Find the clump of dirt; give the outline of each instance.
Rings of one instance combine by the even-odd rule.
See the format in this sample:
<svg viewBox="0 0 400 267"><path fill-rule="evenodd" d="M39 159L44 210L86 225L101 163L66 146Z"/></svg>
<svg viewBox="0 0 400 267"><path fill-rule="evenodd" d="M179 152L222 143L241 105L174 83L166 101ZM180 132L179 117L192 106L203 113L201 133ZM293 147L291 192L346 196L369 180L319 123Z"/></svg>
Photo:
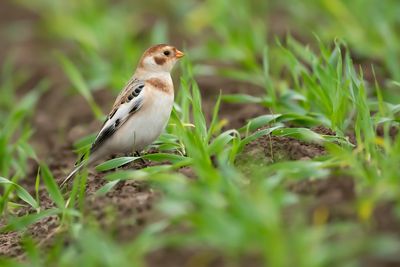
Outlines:
<svg viewBox="0 0 400 267"><path fill-rule="evenodd" d="M35 131L32 142L40 158L48 164L57 181L61 181L71 169L76 159L72 151L72 143L82 137L99 129L101 122L95 120L90 108L81 96L71 94L68 90L66 79L55 66L43 62L37 51L48 51L48 44L39 43L37 39L27 38L18 45L12 44L20 56L17 61L17 67L24 66L34 70L33 76L36 81L46 78L52 80L52 86L40 99L32 121ZM104 196L98 196L94 193L106 183L101 174L89 170L84 209L86 218L93 218L89 223L96 223L103 229L122 241L132 240L142 230L145 225L161 217L153 207L161 196L145 182L135 181L121 182ZM287 185L289 190L305 198L312 198L308 205L311 219L316 212L325 211L329 220L356 219L354 209L355 191L353 178L341 175L333 175L329 178L317 180L305 180ZM250 166L256 164L263 166L280 160L307 160L324 155L325 151L319 144L309 143L286 137L265 136L247 145L237 162L239 166ZM163 249L150 254L148 260L150 266L178 266L185 262L188 267L200 263L205 266L231 266L215 252L206 249L192 250ZM233 93L244 93L254 95L264 94L263 89L256 86L227 79L205 77L197 77L202 92L204 109L209 120L220 89L224 94ZM228 120L226 128L237 128L243 126L248 119L264 114L268 114L270 110L260 105L222 103L220 118ZM57 216L49 216L30 226L25 232L45 247L51 244L55 235L59 233L60 222ZM377 231L400 232L392 204L377 205L373 215L377 224ZM22 234L18 232L9 232L0 234L0 254L10 257L22 256L23 252L20 242ZM0 14L10 14L16 11L16 19L25 18L34 24L37 18L26 12L20 12L15 7L11 10L6 1L0 1ZM107 90L95 91L94 97L105 113L112 104L113 95ZM23 182L30 192L34 194L34 184L38 166L33 162L28 176ZM42 186L39 196L41 208L47 209L55 206ZM261 266L262 260L243 257L243 266ZM335 135L333 131L323 127L316 127L313 131L328 135ZM195 177L192 168L186 167L178 171L191 178ZM0 41L0 55L5 54L11 48ZM19 216L35 212L29 208L23 208L18 211ZM15 18L11 15L4 21L0 15L0 24L8 23ZM28 84L19 89L19 93L27 92L32 86ZM142 168L141 164L135 163L128 166L132 168ZM0 226L6 223L2 220Z"/></svg>
<svg viewBox="0 0 400 267"><path fill-rule="evenodd" d="M57 232L59 224L59 216L49 216L31 225L23 232L9 231L11 232L5 232L0 235L0 255L15 257L22 257L24 253L22 248L21 243L23 236L28 236L36 240L41 247L45 247L50 245L54 236ZM40 203L42 209L47 209L53 207L54 203L48 198L47 193L42 190L39 195ZM23 216L29 214L34 214L36 211L29 207L25 207L18 210L16 216ZM0 228L8 223L3 218L0 222Z"/></svg>
<svg viewBox="0 0 400 267"><path fill-rule="evenodd" d="M375 208L373 212L373 216L375 224L375 229L377 232L381 232L393 234L394 233L398 235L400 238L400 219L398 214L396 214L396 208L395 203L391 202L386 202L384 203L379 203Z"/></svg>
<svg viewBox="0 0 400 267"><path fill-rule="evenodd" d="M304 180L293 182L288 184L288 189L297 194L304 197L312 197L307 201L300 203L308 212L310 220L315 219L315 215L319 212L323 212L326 221L352 220L356 219L356 212L354 208L355 195L354 182L353 177L340 175L338 176L333 175L326 178L314 180Z"/></svg>
<svg viewBox="0 0 400 267"><path fill-rule="evenodd" d="M210 77L196 77L200 88L203 100L203 109L207 120L210 121L212 116L213 109L219 94L247 94L257 96L265 94L262 88L246 82L240 82L227 78L222 78L214 76ZM248 104L243 103L241 104L235 104L223 102L221 104L219 114L219 118L228 122L225 126L226 129L239 128L245 125L249 119L262 115L270 113L268 109L260 105Z"/></svg>
<svg viewBox="0 0 400 267"><path fill-rule="evenodd" d="M336 132L331 129L321 125L319 126L317 126L311 129L312 130L317 133L322 134L320 135L325 135L336 136Z"/></svg>
<svg viewBox="0 0 400 267"><path fill-rule="evenodd" d="M2 233L0 236L0 256L15 257L19 256L23 253L23 249L19 243L20 237L21 239L21 234L17 232L9 232L7 233Z"/></svg>
<svg viewBox="0 0 400 267"><path fill-rule="evenodd" d="M301 195L313 195L321 199L327 199L324 202L328 203L332 201L337 201L338 199L349 200L353 200L355 196L354 187L354 182L351 176L333 176L324 179L312 180L305 180L297 182L288 187L291 191Z"/></svg>
<svg viewBox="0 0 400 267"><path fill-rule="evenodd" d="M105 195L102 196L96 195L97 190L101 188L107 181L103 179L104 173L99 173L89 170L86 191L86 197L84 205L84 212L87 219L88 223L96 223L104 230L113 235L119 240L124 241L132 240L143 228L148 222L157 218L157 212L152 208L154 203L158 197L158 193L153 190L146 182L140 181L128 181L119 183ZM30 236L43 247L50 246L53 241L53 237L61 231L60 226L60 222L58 216L49 216L31 225L26 229L25 234ZM22 235L17 232L9 232L1 235L0 241L0 255L15 256L23 256L23 251L20 244ZM59 158L64 153L58 153L54 160L50 165L54 174L59 176L59 183L65 176L64 168L66 164L60 163ZM42 209L48 209L56 206L55 205L42 185L39 192L40 205ZM29 207L18 209L16 216L22 216L35 213L33 209ZM143 168L142 163L135 163L123 168ZM6 225L6 221L2 220L0 226ZM32 183L30 190L32 191L34 186Z"/></svg>
<svg viewBox="0 0 400 267"><path fill-rule="evenodd" d="M199 248L183 249L169 248L155 251L149 254L145 259L149 266L161 266L165 267L188 266L196 266L219 267L235 266L239 267L246 266L256 267L260 266L264 266L262 257L255 255L238 256L234 257L233 262L226 258L221 253L214 249L202 247L197 247Z"/></svg>
<svg viewBox="0 0 400 267"><path fill-rule="evenodd" d="M282 137L266 135L248 144L245 148L242 155L237 158L241 159L248 158L251 160L254 160L250 158L262 159L266 163L270 163L285 160L304 160L311 159L318 156L324 155L325 151L324 147L318 144L314 143L310 143L302 141L288 137Z"/></svg>
<svg viewBox="0 0 400 267"><path fill-rule="evenodd" d="M309 196L313 199L305 208L309 210L310 218L315 211L323 208L328 214L329 219L349 218L354 216L354 212L351 205L355 197L354 186L354 182L352 178L347 176L334 176L323 179L313 180L308 179L299 181L289 182L288 189L301 196ZM238 157L238 164L245 172L257 169L268 164L285 160L309 160L322 155L326 153L324 147L319 144L302 141L288 137L280 137L267 135L248 144L244 150L243 154ZM326 135L335 135L335 132L325 127L320 126L313 128L315 132ZM258 167L253 166L255 163Z"/></svg>
<svg viewBox="0 0 400 267"><path fill-rule="evenodd" d="M288 160L308 160L325 154L325 150L323 146L315 143L301 141L290 137L282 137L269 135L265 135L247 144L241 154L236 157L236 166L246 175L251 175L256 173L261 174L263 168L272 163Z"/></svg>
<svg viewBox="0 0 400 267"><path fill-rule="evenodd" d="M399 126L393 126L389 127L388 132L386 133L384 127L381 125L379 125L376 130L376 134L381 137L384 137L385 135L386 134L393 140L398 136L399 132Z"/></svg>
<svg viewBox="0 0 400 267"><path fill-rule="evenodd" d="M156 220L160 215L152 207L160 195L155 191L145 182L128 180L128 181L118 183L110 192L103 196L90 195L86 200L85 208L89 218L94 218L101 228L114 235L118 240L125 241L132 240L148 223Z"/></svg>

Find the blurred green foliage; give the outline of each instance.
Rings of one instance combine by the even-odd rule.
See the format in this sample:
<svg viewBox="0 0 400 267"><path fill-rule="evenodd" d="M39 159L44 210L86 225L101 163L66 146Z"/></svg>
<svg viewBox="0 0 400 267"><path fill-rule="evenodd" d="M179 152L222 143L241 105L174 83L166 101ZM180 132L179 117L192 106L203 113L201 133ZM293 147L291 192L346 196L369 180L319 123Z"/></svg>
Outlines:
<svg viewBox="0 0 400 267"><path fill-rule="evenodd" d="M137 170L115 171L104 176L109 182L99 190L98 194L109 192L119 181L131 179L144 180L163 194L156 208L163 214L163 218L146 226L134 240L121 244L110 234L98 229L84 211L87 170L76 178L70 192L63 192L56 183L53 175L45 163L41 162L36 181L36 200L19 182L27 176L27 162L29 158L39 161L28 141L33 131L29 119L36 103L47 84L43 81L22 98L15 91L29 77L29 73L16 71L11 61L3 63L0 97L2 129L0 133L1 211L5 220L2 231L24 231L32 224L47 216L58 216L61 225L52 247L44 250L26 234L23 243L27 261L19 262L4 257L0 259L1 266L146 266L146 257L154 251L170 248L196 250L192 266L203 266L214 259L222 259L227 266L239 266L242 259L253 256L265 266L361 266L366 256L398 261L400 246L397 236L371 231L374 210L380 203L391 203L396 217L399 209L400 134L391 134L391 129L399 127L400 36L400 2L392 0L246 1L235 0L175 1L48 0L14 0L19 4L34 11L40 18L36 30L57 48L55 53L49 53L76 90L89 104L95 117L101 118L102 114L92 95L94 89L108 88L116 94L132 73L136 60L145 48L154 43L167 42L186 49L187 56L180 66L181 78L177 85L176 103L167 130L153 146L159 153L143 155L146 160L166 163ZM288 190L288 184L305 179L324 179L333 175L351 176L355 185L355 201L348 205L355 215L353 219L328 221L329 213L324 207L314 210L310 217L304 198ZM257 155L247 154L244 149L248 143L265 136L283 136L323 145L327 151L325 155L307 160L258 162ZM216 94L214 108L208 121L203 108L202 86L195 78L207 76L261 87L260 94ZM252 118L240 129L225 129L225 122L218 116L222 102L262 105L271 113ZM135 157L123 157L102 163L96 170L105 171L139 159ZM41 208L38 196L39 186L47 191L56 207L48 209ZM14 212L21 205L19 199L33 208L31 214L19 216ZM176 171L182 167L190 167L197 179L191 181ZM321 125L334 131L336 135L326 135L315 132L310 128ZM76 144L78 152L91 141L89 136Z"/></svg>

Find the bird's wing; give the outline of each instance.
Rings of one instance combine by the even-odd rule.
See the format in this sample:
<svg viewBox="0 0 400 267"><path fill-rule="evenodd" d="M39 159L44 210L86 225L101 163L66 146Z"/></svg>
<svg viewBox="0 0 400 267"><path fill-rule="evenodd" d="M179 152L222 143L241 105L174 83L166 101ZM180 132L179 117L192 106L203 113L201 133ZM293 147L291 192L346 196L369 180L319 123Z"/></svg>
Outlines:
<svg viewBox="0 0 400 267"><path fill-rule="evenodd" d="M93 153L121 127L128 119L131 116L139 110L143 104L145 87L145 82L141 80L136 79L132 79L127 85L120 95L117 98L111 111L103 125L91 147L90 152Z"/></svg>
<svg viewBox="0 0 400 267"><path fill-rule="evenodd" d="M101 145L111 137L128 119L141 108L144 100L145 90L145 82L141 80L135 79L131 79L128 83L124 89L117 98L114 104L112 109L97 136L91 147L90 152L91 154L101 147ZM64 180L61 184L61 187L72 178L87 162L84 158L86 158L84 154L81 159L76 163L74 169ZM88 161L90 162L91 157Z"/></svg>

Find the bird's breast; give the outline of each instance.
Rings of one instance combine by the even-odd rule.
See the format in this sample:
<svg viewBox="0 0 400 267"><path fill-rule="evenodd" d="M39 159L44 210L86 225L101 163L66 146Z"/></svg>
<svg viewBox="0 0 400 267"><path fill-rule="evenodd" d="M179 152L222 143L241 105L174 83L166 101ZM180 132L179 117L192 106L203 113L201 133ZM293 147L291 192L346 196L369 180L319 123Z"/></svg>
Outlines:
<svg viewBox="0 0 400 267"><path fill-rule="evenodd" d="M138 150L142 150L157 139L164 129L169 119L173 104L174 96L161 91L153 91L147 92L142 108L125 123L116 134L114 145L116 150L123 150L127 151Z"/></svg>

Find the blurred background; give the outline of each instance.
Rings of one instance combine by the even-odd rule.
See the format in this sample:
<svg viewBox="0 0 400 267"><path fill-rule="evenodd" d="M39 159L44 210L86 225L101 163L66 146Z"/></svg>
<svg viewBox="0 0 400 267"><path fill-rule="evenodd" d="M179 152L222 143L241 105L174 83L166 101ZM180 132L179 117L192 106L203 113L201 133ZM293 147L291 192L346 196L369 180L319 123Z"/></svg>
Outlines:
<svg viewBox="0 0 400 267"><path fill-rule="evenodd" d="M383 97L395 103L399 101L398 87L400 63L400 6L396 0L356 0L256 1L227 0L205 1L141 1L73 0L69 1L55 0L3 0L0 5L1 19L0 42L3 73L2 84L11 82L19 84L29 82L26 86L13 85L13 89L2 89L1 112L5 113L18 94L13 91L24 92L36 83L45 81L50 89L46 94L46 104L41 101L41 110L46 112L36 118L37 130L46 129L61 135L60 130L77 124L73 114L66 114L67 119L60 118L62 126L58 127L46 122L48 112L65 102L65 96L82 92L82 86L76 86L67 65L77 66L87 89L93 93L105 113L109 109L108 98L116 95L133 72L141 53L149 46L156 43L170 43L187 51L189 59L194 62L194 72L205 96L214 100L220 89L225 93L258 93L266 84L260 76L264 53L268 47L269 68L275 87L279 91L285 81L285 65L291 60L282 55L281 44L286 44L289 37L317 51L320 43L331 47L335 40L345 40L352 55L352 59L368 81L377 81L385 87ZM234 128L245 124L243 116L252 117L266 111L246 105L247 113L230 119ZM72 133L71 140L77 137ZM53 146L59 143L54 141Z"/></svg>
<svg viewBox="0 0 400 267"><path fill-rule="evenodd" d="M374 62L379 72L388 73L392 79L399 80L399 8L397 0L339 1L310 0L302 1L239 1L148 1L144 3L140 1L124 1L88 0L78 1L44 0L30 1L18 0L12 1L2 1L1 15L2 58L13 57L23 64L42 62L53 59L53 50L61 50L75 61L91 67L82 69L84 77L89 81L90 87L110 86L119 89L135 65L135 61L145 48L151 44L165 42L189 49L191 59L204 64L217 64L238 65L242 68L254 69L254 64L259 63L266 41L273 47L277 39L282 41L289 34L302 43L315 44L317 38L329 44L336 38L341 38L347 42L356 61L366 66ZM208 70L200 68L204 73Z"/></svg>
<svg viewBox="0 0 400 267"><path fill-rule="evenodd" d="M72 151L76 140L86 142L92 138L116 96L132 74L143 51L155 43L169 43L185 51L188 63L180 64L174 71L175 91L179 88L181 74L192 71L201 91L206 119L211 120L215 103L221 91L225 97L220 110L220 129L241 128L249 119L276 112L305 115L299 119L308 128L321 124L335 131L341 138L354 129L351 112L340 114L342 122L337 123L327 115L309 91L309 84L334 90L338 84L348 89L353 81L340 71L352 62L357 73L366 80L368 104L372 110L390 110L382 120L398 121L400 92L400 0L207 0L203 1L187 0L144 1L116 0L0 0L0 175L17 181L34 191L38 162L46 162L56 177L63 177L77 157ZM288 203L300 205L283 185L277 189L271 184L259 182L236 200L234 209L224 209L222 198L230 199L232 192L219 191L208 200L201 188L190 188L185 198L210 204L204 210L191 214L201 227L197 237L167 241L175 245L196 243L217 247L229 260L225 266L242 266L236 253L249 250L243 261L259 266L265 266L260 257L253 257L253 249L272 266L296 266L283 264L292 252L300 266L360 266L354 258L367 251L362 266L382 266L369 259L369 251L399 259L391 254L399 242L378 239L370 244L371 217L382 218L382 226L376 232L398 234L398 220L392 218L400 211L395 179L380 183L377 178L386 170L379 163L384 157L371 162L371 152L360 155L349 150L342 163L328 162L336 167L348 168L351 156L357 157L357 169L349 171L354 177L363 177L360 183L333 183L340 188L329 192L330 182L315 187L322 192L327 192L347 204L338 208L345 219L339 216L333 218L332 228L318 228L328 216L324 209L316 209L309 221L295 212L296 206L287 207ZM107 247L98 248L94 245L105 240L90 231L75 236L82 245L93 245L89 258L102 249L112 251L115 258L123 252L128 260L135 250L136 262L142 262L145 254L156 250L163 245L150 243L154 227L148 229L133 246L119 247L118 241ZM327 174L316 163L306 170L297 164L293 169L303 171L307 177ZM22 252L12 247L17 235L6 235L3 243L8 255L18 255ZM379 215L373 212L374 204L384 194L391 202ZM185 224L185 219L177 215L186 208L168 200L165 205ZM206 249L190 266L205 266L204 258L216 256ZM373 193L361 186L370 184L374 174L378 185ZM161 266L168 249L156 257L152 266ZM397 173L396 154L392 153L393 162L387 176ZM293 224L284 228L287 214L293 212ZM173 197L183 190L166 186ZM266 238L262 239L254 229L265 230ZM207 219L214 216L221 220L212 225ZM357 200L353 195L365 191L369 191ZM383 147L384 140L370 138ZM384 109L376 99L388 102ZM56 228L50 221L45 230ZM77 234L80 225L69 229ZM110 234L124 236L124 232L117 231ZM173 257L178 260L182 255L174 252ZM310 159L306 155L292 160ZM254 214L246 211L254 206ZM266 217L271 224L263 225ZM264 246L277 249L258 249ZM339 151L331 149L333 156ZM351 54L346 63L344 57Z"/></svg>

